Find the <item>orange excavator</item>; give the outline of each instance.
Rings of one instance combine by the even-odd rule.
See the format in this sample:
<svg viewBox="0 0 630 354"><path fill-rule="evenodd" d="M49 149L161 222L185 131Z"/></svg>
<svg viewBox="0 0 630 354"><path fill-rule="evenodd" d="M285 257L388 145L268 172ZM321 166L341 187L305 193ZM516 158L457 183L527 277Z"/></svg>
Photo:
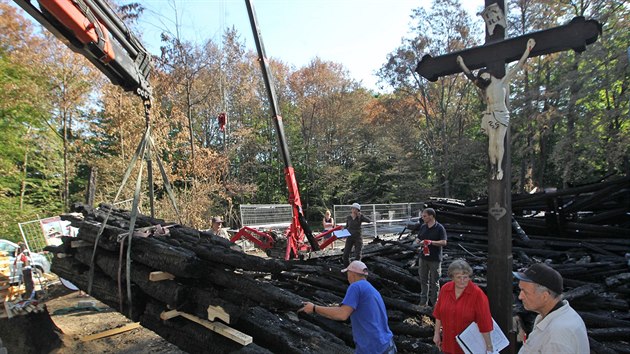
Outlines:
<svg viewBox="0 0 630 354"><path fill-rule="evenodd" d="M120 86L125 90L135 93L143 99L146 108L151 106L152 92L149 82L149 76L151 69L151 56L141 43L129 30L122 20L104 0L39 0L35 1L23 0L13 0L72 50L84 56L110 79L113 84ZM283 257L287 259L298 257L300 252L316 251L326 247L335 241L334 231L342 228L338 227L315 236L311 232L304 214L294 170L291 164L281 116L278 111L278 106L256 17L251 0L245 0L246 4L273 116L281 153L285 167L284 172L289 194L289 202L294 210L290 227L280 236L272 232L265 232L248 227L244 227L231 238L232 243L241 238L249 240L272 256ZM304 242L305 235L309 243Z"/></svg>

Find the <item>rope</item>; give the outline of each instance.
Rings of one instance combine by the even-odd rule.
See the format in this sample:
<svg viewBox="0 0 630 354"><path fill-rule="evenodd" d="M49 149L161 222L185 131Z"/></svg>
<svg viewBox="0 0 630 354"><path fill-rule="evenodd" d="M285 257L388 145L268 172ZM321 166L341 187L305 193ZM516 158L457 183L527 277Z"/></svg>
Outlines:
<svg viewBox="0 0 630 354"><path fill-rule="evenodd" d="M484 258L479 256L478 256L474 254L469 251L463 246L460 244L457 245L460 247L460 248L471 256L477 259Z"/></svg>
<svg viewBox="0 0 630 354"><path fill-rule="evenodd" d="M115 204L119 197L122 192L123 188L127 181L131 173L132 169L139 157L143 152L146 145L147 138L150 133L150 128L148 127L145 132L143 138L139 144L128 166L124 176L122 182L116 195L113 202ZM110 208L107 213L100 227L96 237L92 254L90 263L90 267L88 279L88 286L87 293L90 294L92 289L94 273L95 258L98 245L101 236L106 226L108 219L111 214L112 209Z"/></svg>
<svg viewBox="0 0 630 354"><path fill-rule="evenodd" d="M119 253L118 267L117 278L118 292L119 308L119 312L123 313L123 304L122 283L122 267L123 263L122 261L124 250L124 242L120 242Z"/></svg>
<svg viewBox="0 0 630 354"><path fill-rule="evenodd" d="M129 317L132 318L133 314L133 306L131 286L131 246L136 222L139 212L139 204L140 200L144 165L141 163L136 182L130 218L129 230L126 236L119 240L120 244L118 275L118 292L120 312L123 312L122 273L122 258L124 247L125 239L127 239L127 248L125 264L125 269L127 298L129 306ZM155 148L155 144L151 136L150 118L151 100L149 99L144 101L146 125L146 130L128 166L118 191L114 200L114 204L121 194L122 190L130 176L133 167L139 158L146 159L148 168L150 194L151 202L151 216L154 217L153 206L153 199L152 156L151 151ZM96 251L101 237L113 208L110 208L97 234L91 259L88 283L88 293L91 293L93 282ZM176 213L180 224L182 223L181 216L177 206L173 192L164 167L159 157L157 160L161 175L171 203Z"/></svg>
<svg viewBox="0 0 630 354"><path fill-rule="evenodd" d="M141 181L143 172L144 165L141 163L136 184L130 222L129 231L127 238L128 242L127 244L126 265L126 277L127 297L129 305L129 318L132 318L132 306L131 279L131 250L132 238L135 227L135 223L138 215L138 206L140 198L141 185L142 185ZM124 240L121 240L121 243L124 243Z"/></svg>
<svg viewBox="0 0 630 354"><path fill-rule="evenodd" d="M167 175L163 165L160 159L157 159L158 164L163 182L165 186L166 191L172 206L176 213L179 223L182 224L181 214L178 209L172 189ZM148 138L150 139L150 147L154 149L154 142L152 138Z"/></svg>

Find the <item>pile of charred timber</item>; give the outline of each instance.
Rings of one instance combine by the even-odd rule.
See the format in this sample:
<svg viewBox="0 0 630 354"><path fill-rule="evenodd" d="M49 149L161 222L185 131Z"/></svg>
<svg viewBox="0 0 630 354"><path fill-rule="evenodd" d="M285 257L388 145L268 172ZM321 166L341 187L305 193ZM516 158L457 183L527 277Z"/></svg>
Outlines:
<svg viewBox="0 0 630 354"><path fill-rule="evenodd" d="M50 248L56 255L52 263L53 272L87 291L90 280L90 264L93 268L91 295L155 332L184 350L193 353L242 353L246 352L321 353L349 353L354 352L350 324L296 312L307 299L321 305L340 304L347 287L339 252L324 251L311 253L307 259L288 261L258 257L244 253L228 241L197 230L143 216L138 217L134 226L140 230L131 238L129 284L127 288L126 258L130 213L103 205L98 210L79 205L75 208L81 215L65 215L80 229L77 238L66 238L61 246ZM625 254L630 251L629 228L623 216L617 218L623 222L605 224L585 223L583 219L566 219L565 225L572 223L595 225L623 233L610 236L576 237L573 232L546 234L520 220L528 214L519 210L531 210L532 216L547 211L565 210L568 203L599 199L589 205L605 205L605 210L610 211L624 205L628 213L629 186L627 181L606 193L613 198L593 198L597 191L579 191L573 194L547 193L547 197L555 200L552 204L545 198L515 207L515 219L523 228L514 234L515 269L537 262L547 262L564 276L566 297L583 318L587 326L592 351L596 353L629 353L630 321L628 298L630 291L630 271ZM400 352L438 353L432 342L433 326L429 310L418 306L420 286L417 274L416 251L412 244L414 236L401 234L374 240L364 247L364 261L371 270L369 280L383 295L395 341ZM445 251L444 269L456 258L466 258L475 270L474 281L485 288L487 237L483 202L455 204L444 200L432 200L426 204L438 209L438 218L448 230L449 244ZM523 309L516 299L518 292L515 281L514 286L515 301L514 314L521 316L525 332L530 332L534 316ZM111 213L95 248L96 237L107 212ZM585 207L591 220L604 211ZM534 208L534 202L542 204L540 209Z"/></svg>
<svg viewBox="0 0 630 354"><path fill-rule="evenodd" d="M547 190L532 194L512 195L513 220L512 248L514 259L514 269L523 268L537 262L546 262L563 275L565 288L564 296L579 313L586 323L592 350L598 353L630 353L630 316L628 303L630 291L630 178L626 177L562 190ZM445 251L456 257L455 246L465 252L467 260L480 259L484 265L487 248L487 200L463 202L435 198L425 204L438 210L438 219L446 226L449 236L449 246ZM516 297L517 293L515 288L515 314L524 318L528 333L534 316L523 309Z"/></svg>

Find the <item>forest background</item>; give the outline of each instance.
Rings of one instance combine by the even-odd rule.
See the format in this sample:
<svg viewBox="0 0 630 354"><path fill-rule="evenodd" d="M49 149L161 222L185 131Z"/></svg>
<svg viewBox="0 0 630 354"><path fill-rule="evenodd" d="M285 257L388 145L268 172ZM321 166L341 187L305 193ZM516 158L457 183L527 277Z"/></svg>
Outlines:
<svg viewBox="0 0 630 354"><path fill-rule="evenodd" d="M470 17L456 0L435 0L431 8L413 10L411 32L390 55L377 72L386 93L370 91L351 78L343 65L315 57L308 65L295 68L274 57L271 66L292 160L306 213L317 229L324 210L335 204L417 202L432 196L472 199L487 195L487 137L478 131L483 104L475 87L460 73L429 82L412 71L424 53L439 55L484 43L483 23ZM0 224L3 238L18 239L17 223L66 212L74 201L84 202L90 170L97 171L96 203L112 202L145 128L143 105L137 97L114 86L84 58L75 54L47 32L38 28L6 0L0 0ZM152 132L173 187L184 225L207 229L212 215L223 215L234 228L238 223L238 204L287 202L287 192L277 140L257 56L246 48L238 30L226 27L220 43L209 40L199 46L171 32L163 32L161 54L154 58ZM509 0L509 37L564 24L576 15L596 19L604 26L600 39L581 54L565 52L530 59L511 85L512 192L527 192L536 187L566 187L598 181L612 175L629 175L630 167L629 75L630 7L627 0ZM159 179L155 183L157 216L170 220L177 220ZM121 3L114 6L133 30L143 10L141 3ZM122 200L133 197L134 180L125 184ZM225 132L219 131L218 112L228 112Z"/></svg>

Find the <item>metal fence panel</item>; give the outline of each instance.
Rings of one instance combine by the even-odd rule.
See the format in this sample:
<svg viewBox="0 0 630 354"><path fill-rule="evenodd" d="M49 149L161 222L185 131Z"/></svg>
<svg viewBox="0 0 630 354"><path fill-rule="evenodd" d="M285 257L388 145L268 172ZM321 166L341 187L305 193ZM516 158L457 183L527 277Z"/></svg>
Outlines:
<svg viewBox="0 0 630 354"><path fill-rule="evenodd" d="M293 216L293 209L290 204L249 204L245 205L240 205L240 217L242 226L246 226L262 230L273 230L282 233L290 226ZM242 238L236 243L246 251L250 251L255 248L254 244Z"/></svg>
<svg viewBox="0 0 630 354"><path fill-rule="evenodd" d="M18 223L22 236L22 238L30 251L35 252L42 252L47 245L46 241L40 220L35 220L22 223Z"/></svg>
<svg viewBox="0 0 630 354"><path fill-rule="evenodd" d="M377 237L378 235L395 234L401 232L408 223L417 221L425 203L417 202L412 203L374 204L365 204L361 205L361 212L372 220L372 223L364 223L362 226L362 232L364 236L368 236ZM346 218L351 212L351 205L334 205L333 210L333 214L337 225L346 225Z"/></svg>
<svg viewBox="0 0 630 354"><path fill-rule="evenodd" d="M247 226L259 229L279 229L283 230L290 226L293 217L291 204L248 204L246 205L240 205L240 214L242 226Z"/></svg>

